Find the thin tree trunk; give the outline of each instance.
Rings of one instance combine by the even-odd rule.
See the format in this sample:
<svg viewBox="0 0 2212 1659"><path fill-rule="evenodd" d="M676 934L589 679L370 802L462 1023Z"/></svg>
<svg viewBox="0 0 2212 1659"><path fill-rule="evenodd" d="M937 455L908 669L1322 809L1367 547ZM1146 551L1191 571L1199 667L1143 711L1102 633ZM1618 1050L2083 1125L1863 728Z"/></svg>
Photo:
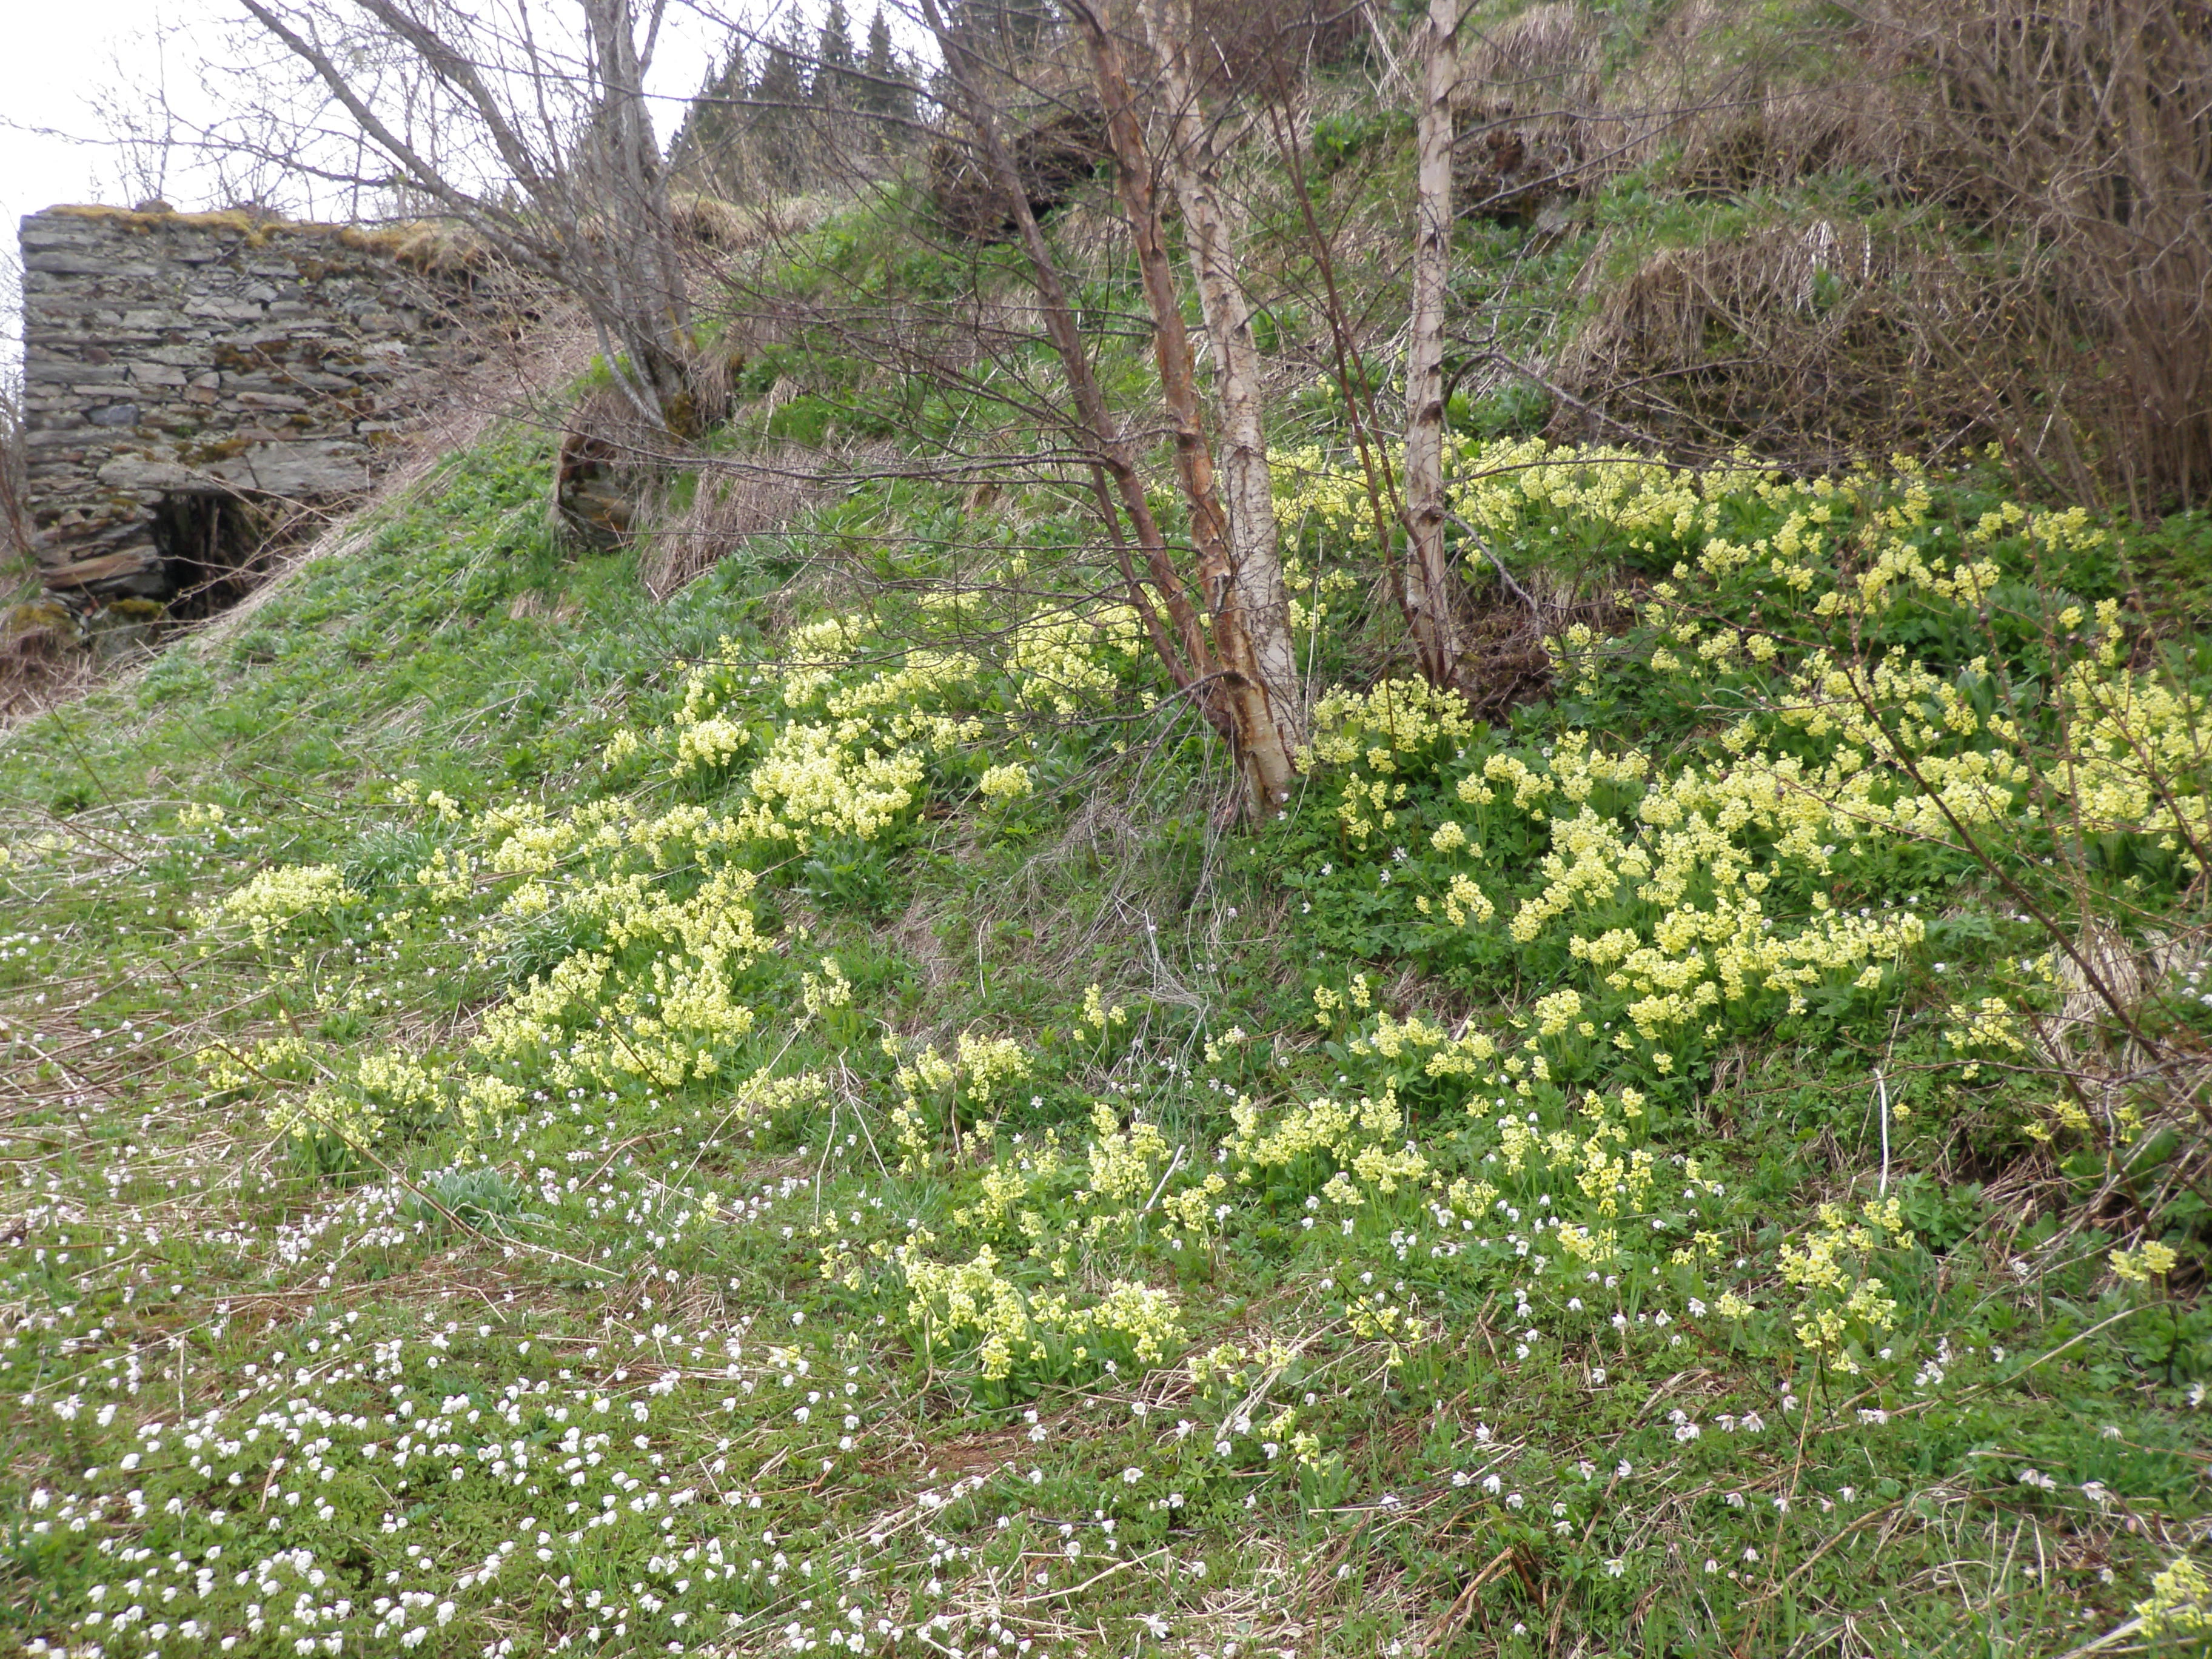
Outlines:
<svg viewBox="0 0 2212 1659"><path fill-rule="evenodd" d="M1232 577L1256 672L1283 745L1292 756L1305 741L1304 713L1283 577L1261 398L1258 356L1252 332L1252 309L1243 287L1236 243L1219 183L1219 158L1204 120L1190 69L1196 38L1189 0L1139 0L1168 105L1170 175L1186 226L1188 252L1214 356L1221 428L1220 470L1226 501Z"/></svg>
<svg viewBox="0 0 2212 1659"><path fill-rule="evenodd" d="M629 323L623 343L651 390L665 423L681 432L695 425L696 412L689 406L685 337L689 330L688 297L666 200L665 173L645 112L632 0L590 0L586 15L600 98L596 142L604 173L600 207L610 243L609 275L617 288L616 312Z"/></svg>
<svg viewBox="0 0 2212 1659"><path fill-rule="evenodd" d="M946 25L934 0L921 0L923 16L936 39L969 128L1015 220L1050 337L1103 469L1112 480L1145 561L1150 582L1168 617L1165 629L1136 586L1133 570L1123 563L1133 606L1147 624L1153 645L1179 690L1207 682L1199 704L1217 729L1233 738L1233 720L1224 699L1209 689L1218 672L1213 654L1150 506L1132 447L1113 419L1083 344L1076 314L1057 264L1027 203L1026 192L976 83L973 58L963 43ZM1120 550L1121 535L1109 503L1102 501L1112 539Z"/></svg>
<svg viewBox="0 0 2212 1659"><path fill-rule="evenodd" d="M1443 472L1444 313L1452 224L1452 97L1458 76L1455 39L1462 0L1431 0L1424 42L1425 83L1417 125L1417 218L1406 379L1407 419L1404 514L1409 544L1403 570L1406 609L1423 673L1433 686L1452 688L1460 683L1462 647L1443 538L1447 513Z"/></svg>
<svg viewBox="0 0 2212 1659"><path fill-rule="evenodd" d="M1154 343L1163 393L1173 426L1178 477L1189 507L1192 537L1234 727L1234 742L1244 780L1246 811L1254 818L1286 799L1297 773L1293 754L1279 727L1255 656L1230 550L1227 517L1217 488L1196 389L1194 360L1153 189L1152 161L1115 39L1083 0L1063 0L1068 14L1086 37L1108 123L1119 189L1154 324Z"/></svg>

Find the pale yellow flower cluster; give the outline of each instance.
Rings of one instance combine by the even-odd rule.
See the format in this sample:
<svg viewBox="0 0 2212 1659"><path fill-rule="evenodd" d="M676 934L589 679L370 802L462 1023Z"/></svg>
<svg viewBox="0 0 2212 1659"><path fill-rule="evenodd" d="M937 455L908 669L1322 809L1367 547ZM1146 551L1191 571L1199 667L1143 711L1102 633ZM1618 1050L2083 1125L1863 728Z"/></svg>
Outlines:
<svg viewBox="0 0 2212 1659"><path fill-rule="evenodd" d="M1365 693L1340 690L1325 694L1314 708L1312 742L1298 754L1302 769L1326 763L1346 768L1337 810L1348 834L1364 849L1374 834L1394 827L1409 785L1399 774L1415 758L1432 761L1437 746L1463 742L1474 730L1463 700L1414 678L1386 680Z"/></svg>
<svg viewBox="0 0 2212 1659"><path fill-rule="evenodd" d="M199 926L208 928L225 920L246 922L257 947L265 951L289 924L303 917L324 916L361 902L361 895L348 889L342 873L335 866L276 866L259 872L245 885L195 918Z"/></svg>
<svg viewBox="0 0 2212 1659"><path fill-rule="evenodd" d="M564 922L593 942L556 958L483 1014L468 1050L429 1083L472 1135L490 1132L521 1098L510 1079L529 1073L561 1089L673 1088L715 1077L762 1023L747 978L775 946L758 932L753 903L760 854L807 850L823 836L873 841L920 804L933 764L947 751L981 742L987 728L972 708L992 665L969 651L927 649L899 653L891 666L865 660L884 644L848 616L834 615L792 629L779 663L748 670L735 642L686 675L679 705L660 727L618 731L601 751L609 768L647 756L679 781L750 762L724 803L646 813L616 798L552 814L535 799L508 799L471 819L451 797L403 781L396 801L433 815L443 834L459 833L412 874L421 904L433 912L466 913L496 894L495 927ZM1076 701L1112 695L1141 641L1136 617L1122 604L1042 612L1011 629L1007 655L1018 700L1072 713ZM263 951L307 919L332 916L363 902L333 865L265 869L200 918L204 927L243 923ZM924 1055L906 1075L918 1078L933 1061L957 1070L962 1099L980 1109L1028 1066L1018 1044L966 1034L951 1060ZM800 975L797 1020L817 1022L849 1006L853 988L832 959ZM369 1079L344 1084L361 1101L347 1133L380 1130L392 1106ZM1009 762L982 773L985 797L1011 802L1033 787L1029 768ZM903 1138L927 1142L911 1086ZM218 1087L247 1086L256 1081L231 1062ZM310 1109L295 1089L279 1105L293 1115ZM221 823L212 809L185 816L193 826Z"/></svg>
<svg viewBox="0 0 2212 1659"><path fill-rule="evenodd" d="M1446 490L1451 508L1480 529L1503 538L1516 538L1531 530L1533 520L1578 521L1648 550L1661 536L1677 541L1701 530L1709 534L1718 524L1720 505L1742 484L1745 477L1731 468L1699 474L1632 451L1613 447L1553 446L1538 438L1487 445L1463 438L1448 463L1453 473Z"/></svg>
<svg viewBox="0 0 2212 1659"><path fill-rule="evenodd" d="M999 1253L985 1243L966 1261L939 1261L927 1254L933 1237L918 1229L889 1254L911 1295L908 1314L925 1340L973 1338L981 1376L1003 1381L1019 1363L1081 1369L1105 1361L1109 1340L1118 1338L1141 1366L1167 1364L1185 1341L1179 1304L1171 1294L1139 1282L1115 1278L1102 1294L1085 1303L1061 1291L1034 1292L1004 1271ZM1067 1279L1073 1249L1097 1244L1109 1233L1124 1237L1166 1179L1153 1174L1168 1158L1168 1146L1156 1126L1136 1119L1125 1127L1103 1103L1093 1110L1097 1135L1081 1164L1066 1160L1051 1133L1038 1155L1011 1164L1003 1158L985 1172L977 1203L956 1212L956 1223L989 1232L1010 1218L1029 1243L1027 1256L1048 1262L1054 1279ZM1040 1210L1028 1206L1079 1171L1089 1176L1090 1187L1072 1194L1075 1205L1094 1211L1082 1226L1054 1235ZM1213 1175L1162 1206L1170 1217L1191 1223L1182 1212L1202 1206L1226 1184Z"/></svg>
<svg viewBox="0 0 2212 1659"><path fill-rule="evenodd" d="M937 1152L931 1122L935 1116L957 1131L961 1105L968 1105L970 1117L990 1109L1006 1083L1029 1075L1032 1061L1027 1051L1012 1038L981 1036L970 1030L960 1033L951 1056L927 1044L896 1069L896 1079L902 1097L890 1113L890 1121L902 1152L902 1173L918 1173L931 1168ZM886 1050L896 1054L900 1046L893 1037L884 1040Z"/></svg>
<svg viewBox="0 0 2212 1659"><path fill-rule="evenodd" d="M2115 1274L2125 1281L2140 1284L2154 1276L2162 1276L2171 1271L2179 1260L2178 1252L2161 1242L2149 1240L2134 1250L2117 1249L2110 1253L2108 1259Z"/></svg>
<svg viewBox="0 0 2212 1659"><path fill-rule="evenodd" d="M1894 1326L1897 1306L1881 1279L1867 1270L1868 1260L1878 1248L1910 1248L1913 1238L1901 1215L1898 1199L1865 1201L1856 1219L1838 1204L1820 1205L1817 1222L1799 1249L1784 1245L1778 1263L1784 1279L1801 1291L1792 1322L1798 1341L1810 1354L1848 1374L1856 1374L1863 1367L1854 1347L1855 1338L1887 1332Z"/></svg>
<svg viewBox="0 0 2212 1659"><path fill-rule="evenodd" d="M2178 1557L2168 1567L2154 1577L2151 1597L2136 1604L2133 1611L2142 1622L2142 1633L2146 1639L2156 1640L2172 1633L2197 1638L2212 1634L2212 1580L2189 1556Z"/></svg>
<svg viewBox="0 0 2212 1659"><path fill-rule="evenodd" d="M2212 722L2205 699L2153 674L2130 672L2120 665L2118 619L2100 605L2097 622L2098 645L2093 658L2072 664L2057 690L2058 700L2072 720L2069 749L2045 769L2045 782L2078 808L2082 829L2090 834L2134 833L2150 837L2193 871L2202 871L2212 822L2207 799L2207 764L2212 758Z"/></svg>
<svg viewBox="0 0 2212 1659"><path fill-rule="evenodd" d="M1136 612L1127 604L1111 604L1085 612L1051 613L1035 617L1014 632L1006 665L1020 680L1022 700L1032 706L1048 706L1062 719L1075 717L1112 692L1127 675L1127 660L1143 648L1142 628Z"/></svg>
<svg viewBox="0 0 2212 1659"><path fill-rule="evenodd" d="M1514 811L1547 824L1550 848L1538 865L1546 884L1515 908L1507 933L1522 945L1564 927L1570 956L1589 965L1595 984L1626 997L1626 1013L1639 1036L1656 1044L1672 1030L1711 1024L1762 992L1780 993L1792 1012L1802 1012L1812 987L1841 978L1871 986L1885 964L1924 936L1924 924L1913 914L1875 918L1840 914L1816 892L1812 916L1793 921L1771 915L1764 895L1793 866L1812 876L1826 873L1835 839L1849 838L1859 826L1838 814L1796 758L1754 755L1729 768L1692 765L1646 784L1648 761L1638 752L1611 755L1569 732L1545 756L1491 755L1460 779L1455 793L1487 824ZM1455 927L1486 915L1490 902L1469 872L1450 876L1443 910ZM1582 995L1569 990L1538 1006L1548 1036L1583 1030ZM1482 866L1482 842L1455 823L1431 836L1431 847Z"/></svg>
<svg viewBox="0 0 2212 1659"><path fill-rule="evenodd" d="M557 901L570 916L597 921L617 948L641 944L660 947L640 969L617 973L612 956L586 950L568 957L485 1014L473 1048L493 1060L514 1062L544 1050L549 1075L563 1088L580 1081L609 1087L637 1078L667 1088L717 1073L727 1053L753 1030L757 1012L735 992L734 979L772 947L757 930L750 898L758 878L730 860L727 825L696 811L632 826L627 836L594 835L586 845L595 856ZM640 851L659 864L684 845L709 873L687 896L678 896L648 870L620 867ZM507 901L514 914L534 914L555 902L545 889L526 883Z"/></svg>

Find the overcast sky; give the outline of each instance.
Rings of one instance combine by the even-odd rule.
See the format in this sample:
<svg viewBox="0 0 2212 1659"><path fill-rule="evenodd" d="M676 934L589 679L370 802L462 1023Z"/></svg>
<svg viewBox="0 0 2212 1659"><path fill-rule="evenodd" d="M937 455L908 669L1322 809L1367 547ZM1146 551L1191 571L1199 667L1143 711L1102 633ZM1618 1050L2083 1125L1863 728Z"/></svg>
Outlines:
<svg viewBox="0 0 2212 1659"><path fill-rule="evenodd" d="M10 0L6 51L0 58L0 209L9 243L19 216L53 204L97 199L97 176L106 166L103 152L25 131L40 126L89 137L95 125L83 98L108 78L112 54L133 36L151 36L158 16L183 23L199 18L214 9L210 0Z"/></svg>
<svg viewBox="0 0 2212 1659"><path fill-rule="evenodd" d="M130 75L152 81L159 56L155 43L164 30L183 38L169 49L171 94L181 102L190 100L191 39L237 13L230 0L0 0L10 18L0 60L0 235L12 252L19 216L54 204L117 200L113 156L100 143L41 135L40 128L90 142L100 137L101 125L89 100L116 83L114 64L119 56ZM678 94L696 88L721 34L679 3L672 9L653 79L659 92ZM681 112L665 104L655 114L665 140ZM769 10L768 6L742 7L724 2L730 10ZM574 0L539 0L558 10ZM179 199L179 208L212 205Z"/></svg>

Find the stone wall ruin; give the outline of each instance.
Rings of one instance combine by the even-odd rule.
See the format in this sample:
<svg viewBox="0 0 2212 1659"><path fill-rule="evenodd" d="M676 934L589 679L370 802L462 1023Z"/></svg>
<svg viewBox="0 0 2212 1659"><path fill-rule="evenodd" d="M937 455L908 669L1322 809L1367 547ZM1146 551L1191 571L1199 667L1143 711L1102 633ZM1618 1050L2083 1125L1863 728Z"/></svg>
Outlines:
<svg viewBox="0 0 2212 1659"><path fill-rule="evenodd" d="M359 494L399 457L398 430L459 369L483 354L483 330L502 297L490 272L426 226L384 230L289 222L244 212L179 214L152 204L147 210L59 206L23 218L26 474L41 574L50 590L94 603L125 595L185 604L218 586L258 548L256 527L288 504L330 505Z"/></svg>

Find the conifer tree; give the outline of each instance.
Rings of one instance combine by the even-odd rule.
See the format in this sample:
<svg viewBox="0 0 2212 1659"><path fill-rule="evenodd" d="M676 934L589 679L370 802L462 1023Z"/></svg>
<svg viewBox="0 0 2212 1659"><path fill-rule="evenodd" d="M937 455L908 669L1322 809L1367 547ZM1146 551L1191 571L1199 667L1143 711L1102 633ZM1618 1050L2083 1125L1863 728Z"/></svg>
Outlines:
<svg viewBox="0 0 2212 1659"><path fill-rule="evenodd" d="M857 93L858 106L868 113L908 121L915 118L915 99L909 76L894 46L890 28L879 4L873 12L867 31L863 66L866 76Z"/></svg>
<svg viewBox="0 0 2212 1659"><path fill-rule="evenodd" d="M855 61L848 15L842 0L830 0L823 19L815 52L811 91L811 101L826 106L848 107L854 102L851 71Z"/></svg>
<svg viewBox="0 0 2212 1659"><path fill-rule="evenodd" d="M771 188L787 191L802 188L807 135L803 108L809 90L805 67L810 51L803 20L795 8L787 12L781 36L765 44L761 69L750 94L755 106L751 125L759 159Z"/></svg>
<svg viewBox="0 0 2212 1659"><path fill-rule="evenodd" d="M743 106L749 89L742 37L733 36L723 64L706 79L670 146L671 170L702 190L727 198L735 196L742 173L739 144L746 126Z"/></svg>

